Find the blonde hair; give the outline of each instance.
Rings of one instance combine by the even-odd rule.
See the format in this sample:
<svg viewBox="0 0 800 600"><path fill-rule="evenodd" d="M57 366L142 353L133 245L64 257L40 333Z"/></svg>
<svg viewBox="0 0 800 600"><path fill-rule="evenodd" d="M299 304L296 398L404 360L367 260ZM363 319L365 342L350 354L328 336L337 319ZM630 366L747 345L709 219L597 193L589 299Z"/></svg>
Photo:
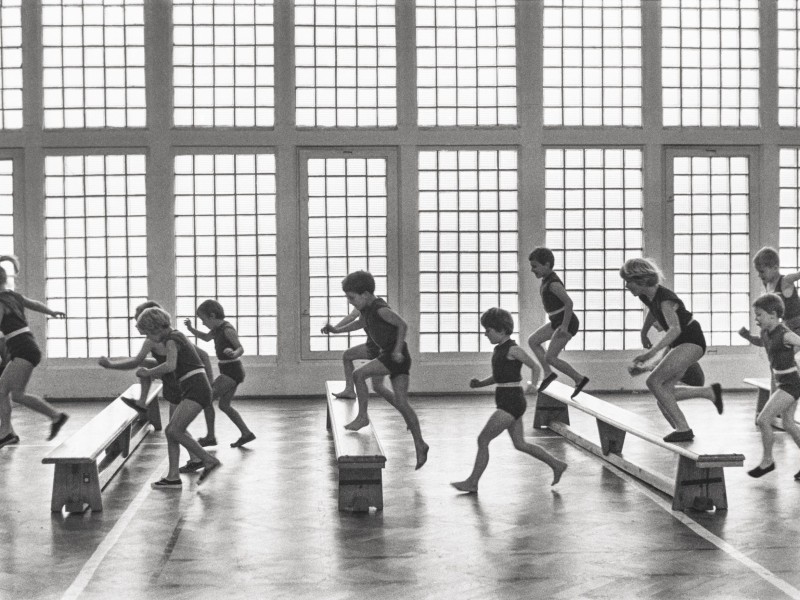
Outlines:
<svg viewBox="0 0 800 600"><path fill-rule="evenodd" d="M14 265L15 271L15 275L20 272L20 263L18 258L14 255L0 255L0 263L5 262L9 262ZM8 278L8 274L4 268L0 266L0 284L5 284Z"/></svg>
<svg viewBox="0 0 800 600"><path fill-rule="evenodd" d="M156 333L163 330L172 328L170 314L165 311L161 308L155 307L144 309L137 319L137 324L140 330L145 333Z"/></svg>
<svg viewBox="0 0 800 600"><path fill-rule="evenodd" d="M620 269L620 276L626 281L633 281L641 285L649 287L657 285L664 280L663 274L656 264L652 260L644 258L633 258L626 261Z"/></svg>

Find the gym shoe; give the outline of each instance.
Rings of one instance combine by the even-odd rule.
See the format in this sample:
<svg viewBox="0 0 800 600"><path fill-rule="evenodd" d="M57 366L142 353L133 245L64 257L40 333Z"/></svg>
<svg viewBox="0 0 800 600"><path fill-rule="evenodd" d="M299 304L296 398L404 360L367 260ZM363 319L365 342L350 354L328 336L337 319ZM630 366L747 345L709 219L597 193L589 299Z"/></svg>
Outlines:
<svg viewBox="0 0 800 600"><path fill-rule="evenodd" d="M243 446L245 444L255 440L256 436L251 432L243 435L236 441L230 444L230 448L235 448Z"/></svg>
<svg viewBox="0 0 800 600"><path fill-rule="evenodd" d="M198 442L202 447L215 446L217 445L217 441L215 437L206 435L205 437L198 438Z"/></svg>
<svg viewBox="0 0 800 600"><path fill-rule="evenodd" d="M664 442L688 442L693 440L694 436L693 431L690 429L686 431L674 431L663 438Z"/></svg>
<svg viewBox="0 0 800 600"><path fill-rule="evenodd" d="M194 473L203 468L203 461L196 461L188 460L187 463L179 468L179 472L186 474Z"/></svg>
<svg viewBox="0 0 800 600"><path fill-rule="evenodd" d="M763 468L759 466L755 468L748 471L748 475L754 478L759 478L768 473L772 472L775 468L775 464L774 462L767 467Z"/></svg>
<svg viewBox="0 0 800 600"><path fill-rule="evenodd" d="M164 478L152 483L151 486L152 489L182 489L182 481L179 479L175 480L171 480Z"/></svg>
<svg viewBox="0 0 800 600"><path fill-rule="evenodd" d="M57 420L51 423L51 427L50 434L48 438L47 437L48 441L53 440L58 434L63 425L65 424L69 417L66 413L61 413Z"/></svg>
<svg viewBox="0 0 800 600"><path fill-rule="evenodd" d="M20 439L16 434L12 433L0 439L0 448L5 446L19 443Z"/></svg>
<svg viewBox="0 0 800 600"><path fill-rule="evenodd" d="M715 383L711 385L714 397L713 402L719 415L723 414L724 408L722 394L722 389L720 383Z"/></svg>

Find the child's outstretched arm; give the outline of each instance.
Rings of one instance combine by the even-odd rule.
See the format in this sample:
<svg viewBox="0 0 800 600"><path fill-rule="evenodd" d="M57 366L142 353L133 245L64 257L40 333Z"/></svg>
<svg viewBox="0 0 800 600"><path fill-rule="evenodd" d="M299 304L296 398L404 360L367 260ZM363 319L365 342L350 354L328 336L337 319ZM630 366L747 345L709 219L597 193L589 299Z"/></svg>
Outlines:
<svg viewBox="0 0 800 600"><path fill-rule="evenodd" d="M55 311L51 309L46 305L40 301L21 296L24 307L31 310L49 315L49 316L57 318L66 318L66 313L59 311Z"/></svg>
<svg viewBox="0 0 800 600"><path fill-rule="evenodd" d="M194 335L200 339L204 341L209 341L213 339L213 335L210 331L205 333L198 330L193 326L191 321L188 317L183 321L188 330Z"/></svg>
<svg viewBox="0 0 800 600"><path fill-rule="evenodd" d="M661 303L661 309L667 324L667 330L664 335L656 344L651 346L644 354L638 356L634 359L634 363L645 363L655 356L664 348L668 348L672 343L676 339L681 335L681 328L677 313L677 304L672 301L665 301Z"/></svg>
<svg viewBox="0 0 800 600"><path fill-rule="evenodd" d="M656 322L656 320L652 312L648 311L645 317L643 325L641 331L641 340L643 348L648 349L652 347L652 343L649 338L648 334L650 330Z"/></svg>
<svg viewBox="0 0 800 600"><path fill-rule="evenodd" d="M750 343L757 346L763 346L763 342L760 336L756 336L752 335L747 327L742 327L738 332L740 336L747 340Z"/></svg>
<svg viewBox="0 0 800 600"><path fill-rule="evenodd" d="M225 327L225 333L226 339L232 344L233 348L225 348L224 353L229 359L235 359L240 357L244 354L244 350L239 340L237 331L232 327Z"/></svg>
<svg viewBox="0 0 800 600"><path fill-rule="evenodd" d="M549 289L564 305L564 316L562 322L555 331L555 333L568 334L568 329L573 313L573 302L571 299L564 286L558 283L552 283Z"/></svg>
<svg viewBox="0 0 800 600"><path fill-rule="evenodd" d="M172 340L167 340L166 345L166 349L167 353L165 362L161 363L154 367L149 369L145 368L141 368L137 370L136 375L141 378L145 377L154 378L160 378L167 373L174 372L177 366L178 349L176 343Z"/></svg>
<svg viewBox="0 0 800 600"><path fill-rule="evenodd" d="M472 388L484 387L490 385L495 383L493 376L490 376L484 379L472 378L469 384L471 389Z"/></svg>
<svg viewBox="0 0 800 600"><path fill-rule="evenodd" d="M784 297L789 297L785 294L788 290L790 297L792 292L791 288L795 286L796 282L800 280L800 271L798 272L792 273L784 275L782 284L784 295Z"/></svg>
<svg viewBox="0 0 800 600"><path fill-rule="evenodd" d="M791 345L795 347L795 353L800 350L800 336L792 331L788 331L788 332L784 334L783 341L785 345Z"/></svg>
<svg viewBox="0 0 800 600"><path fill-rule="evenodd" d="M335 326L329 323L324 326L321 331L324 334L335 334L358 330L364 328L364 323L359 312L359 316L355 321L350 321L341 326L341 322Z"/></svg>
<svg viewBox="0 0 800 600"><path fill-rule="evenodd" d="M402 362L403 358L402 350L406 335L407 329L407 324L401 316L388 307L385 307L378 310L378 315L388 323L396 327L397 329L397 337L392 356L395 362Z"/></svg>
<svg viewBox="0 0 800 600"><path fill-rule="evenodd" d="M531 369L532 375L531 381L535 382L538 381L540 373L539 372L540 368L537 362L520 346L516 345L517 346L512 346L508 353L510 357L520 361Z"/></svg>
<svg viewBox="0 0 800 600"><path fill-rule="evenodd" d="M135 357L127 358L113 359L103 356L98 359L98 363L101 367L114 370L130 370L140 366L143 363L151 349L151 344L149 340L146 340Z"/></svg>

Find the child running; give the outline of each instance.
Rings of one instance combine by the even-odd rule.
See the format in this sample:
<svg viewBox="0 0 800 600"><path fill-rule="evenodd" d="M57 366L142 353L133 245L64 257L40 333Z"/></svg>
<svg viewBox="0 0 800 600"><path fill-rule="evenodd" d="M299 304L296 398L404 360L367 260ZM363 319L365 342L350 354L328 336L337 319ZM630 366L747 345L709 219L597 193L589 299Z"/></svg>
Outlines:
<svg viewBox="0 0 800 600"><path fill-rule="evenodd" d="M219 398L219 409L227 415L240 431L240 438L229 445L233 448L240 447L256 439L252 431L248 428L240 414L231 406L231 402L239 385L244 381L245 375L242 363L240 359L244 352L235 328L225 318L224 308L216 301L208 299L199 305L196 312L197 316L209 331L205 334L196 329L188 318L183 321L190 332L204 341L214 340L215 349L218 360L220 374L214 381L212 387L214 398ZM208 432L208 437L215 437L213 429Z"/></svg>
<svg viewBox="0 0 800 600"><path fill-rule="evenodd" d="M4 268L0 266L0 330L4 337L9 361L0 378L0 447L19 443L20 439L14 430L11 421L12 401L23 405L50 418L51 423L48 441L54 439L68 419L68 414L56 410L41 397L27 393L26 389L34 369L41 360L41 352L29 327L25 314L25 309L43 313L52 317L62 319L66 317L65 313L51 309L41 302L26 297L10 288L8 274ZM8 262L13 264L16 274L21 268L16 256L5 255L0 257L0 262Z"/></svg>
<svg viewBox="0 0 800 600"><path fill-rule="evenodd" d="M135 327L146 336L147 340L136 357L113 362L102 356L98 363L103 367L121 369L144 364L147 354L151 353L157 364L154 368L141 367L135 372L138 378L160 378L164 382L165 398L175 405L171 410L170 420L165 430L168 448L169 468L167 476L152 484L153 489L180 489L182 485L179 466L180 446L184 446L190 454L190 462L194 456L204 465L199 481L205 480L212 471L221 466L221 462L206 451L186 430L195 417L207 406L211 404L211 389L203 364L193 346L183 334L172 328L170 315L161 308L151 307L141 312Z"/></svg>
<svg viewBox="0 0 800 600"><path fill-rule="evenodd" d="M796 333L800 333L800 297L795 283L800 279L800 272L783 275L780 271L780 261L778 252L773 247L763 247L754 255L753 264L763 284L766 293L774 293L780 296L784 304L782 323L790 330Z"/></svg>
<svg viewBox="0 0 800 600"><path fill-rule="evenodd" d="M748 471L750 477L758 478L774 470L775 466L773 455L774 435L772 424L775 417L781 414L783 427L791 436L795 443L800 447L800 429L795 422L794 416L800 391L800 377L793 355L800 347L800 337L780 321L784 310L784 300L776 294L768 293L760 297L753 303L756 324L760 327L760 337L752 336L746 326L739 330L740 335L755 345L765 347L769 359L775 386L769 399L757 417L756 423L761 432L763 449L762 459L758 466ZM794 475L795 480L800 480L800 471Z"/></svg>
<svg viewBox="0 0 800 600"><path fill-rule="evenodd" d="M540 292L544 308L550 321L538 329L528 338L528 344L544 370L544 377L537 390L541 393L558 375L551 370L555 368L573 379L575 387L571 397L576 397L589 382L589 378L581 374L559 356L566 345L578 331L580 326L579 320L573 311L573 303L558 275L553 271L555 258L551 250L545 247L537 247L529 255L531 270L541 281ZM541 344L549 340L546 353Z"/></svg>
<svg viewBox="0 0 800 600"><path fill-rule="evenodd" d="M688 442L695 437L677 401L701 397L711 400L720 415L723 411L722 390L718 383L705 387L676 386L686 371L705 354L706 343L702 328L675 293L661 285L663 275L654 262L644 258L636 258L627 260L620 269L620 275L625 282L625 287L643 303L649 310L642 329L643 342L655 319L666 334L646 352L634 358L633 367L640 368L667 347L668 351L648 377L646 385L656 398L658 407L668 422L676 430L662 438L668 442Z"/></svg>
<svg viewBox="0 0 800 600"><path fill-rule="evenodd" d="M355 389L353 381L353 372L355 368L354 360L371 360L377 358L380 352L379 349L368 336L366 343L357 345L347 349L342 356L345 379L345 389L337 393L333 393L334 397L342 399L352 399L356 398ZM327 334L334 333L333 328L343 327L348 324L358 320L361 312L354 308L350 313L341 320L334 327L329 323L322 327L321 334Z"/></svg>
<svg viewBox="0 0 800 600"><path fill-rule="evenodd" d="M472 473L466 480L450 484L458 490L470 493L477 493L479 481L489 462L489 443L503 432L507 430L516 449L526 453L542 461L552 468L554 477L551 485L557 484L568 465L552 455L540 446L526 442L523 431L522 418L527 406L522 386L521 371L523 363L532 369L534 382L537 378L537 366L534 360L510 338L514 328L513 316L502 308L491 308L482 315L480 321L485 330L485 334L489 341L496 346L492 358L492 375L484 379L473 378L470 382L471 389L496 384L495 399L497 409L491 416L478 437L478 449Z"/></svg>
<svg viewBox="0 0 800 600"><path fill-rule="evenodd" d="M415 469L419 469L426 463L429 447L422 437L418 417L409 403L407 394L411 359L405 340L407 324L385 301L374 296L375 284L373 276L367 271L356 271L346 276L342 282L342 288L348 300L360 313L359 318L343 326L327 326L327 333L342 333L363 328L379 349L378 356L353 371L353 379L358 401L358 415L344 428L355 431L369 425L368 408L369 394L366 381L369 377L372 381L373 389L400 412L414 440L417 461ZM389 375L394 389L393 393L384 386L385 375Z"/></svg>

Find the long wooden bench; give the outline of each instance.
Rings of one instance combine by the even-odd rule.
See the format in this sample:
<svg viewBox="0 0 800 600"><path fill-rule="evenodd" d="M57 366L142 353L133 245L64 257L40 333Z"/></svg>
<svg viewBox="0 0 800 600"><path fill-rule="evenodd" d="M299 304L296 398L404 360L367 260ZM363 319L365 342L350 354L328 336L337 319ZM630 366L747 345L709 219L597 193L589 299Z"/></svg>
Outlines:
<svg viewBox="0 0 800 600"><path fill-rule="evenodd" d="M680 445L663 441L663 433L653 431L653 425L646 420L624 409L583 392L571 400L572 388L558 382L552 382L546 390L538 395L534 424L538 427L548 427L574 443L638 478L673 498L672 510L684 510L688 508L727 510L728 506L723 468L728 467L742 467L745 458L742 454L725 452L701 439ZM678 455L678 465L674 482L661 474L650 471L625 459L622 454L626 432ZM568 407L575 408L596 418L599 435L600 447L588 440L569 427Z"/></svg>
<svg viewBox="0 0 800 600"><path fill-rule="evenodd" d="M743 383L756 387L758 390L758 396L755 413L755 418L757 418L769 399L772 392L771 387L771 379L767 377L762 378L744 378ZM779 414L773 420L772 424L774 428L783 430L782 420Z"/></svg>
<svg viewBox="0 0 800 600"><path fill-rule="evenodd" d="M336 399L332 394L345 388L345 381L326 381L327 409L327 429L332 432L338 469L339 492L338 497L338 507L340 511L363 512L374 506L378 511L383 509L382 478L382 470L385 466L386 457L372 423L358 431L345 430L344 425L355 419L358 408L356 399Z"/></svg>
<svg viewBox="0 0 800 600"><path fill-rule="evenodd" d="M51 507L52 512L60 512L64 506L67 512L82 512L89 508L95 511L102 511L102 501L101 492L150 431L162 429L157 397L162 387L161 381L153 381L148 393L147 404L147 420L141 419L136 411L125 404L120 398L124 396L130 398L140 398L140 384L133 384L119 397L113 401L81 428L42 459L43 464L55 464Z"/></svg>

